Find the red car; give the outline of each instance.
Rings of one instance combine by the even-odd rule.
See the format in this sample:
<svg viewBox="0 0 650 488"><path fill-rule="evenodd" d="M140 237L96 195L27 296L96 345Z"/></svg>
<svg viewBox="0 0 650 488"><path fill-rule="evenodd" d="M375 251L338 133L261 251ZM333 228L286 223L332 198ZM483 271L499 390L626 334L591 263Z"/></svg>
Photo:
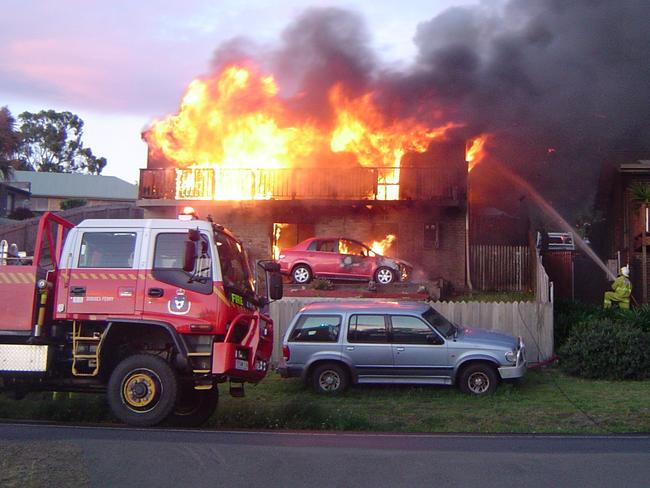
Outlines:
<svg viewBox="0 0 650 488"><path fill-rule="evenodd" d="M380 284L387 284L399 281L406 281L412 269L411 265L403 261L393 258L381 256L362 243L351 239L332 237L315 237L303 241L293 247L281 251L278 261L282 273L290 277L294 283L303 284L310 282L314 277L348 280L373 280Z"/></svg>

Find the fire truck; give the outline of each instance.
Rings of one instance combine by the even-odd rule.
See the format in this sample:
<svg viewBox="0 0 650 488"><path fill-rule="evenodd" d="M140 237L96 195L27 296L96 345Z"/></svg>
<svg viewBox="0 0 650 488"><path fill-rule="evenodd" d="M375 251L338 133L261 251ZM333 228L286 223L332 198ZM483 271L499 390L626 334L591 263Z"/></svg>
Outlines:
<svg viewBox="0 0 650 488"><path fill-rule="evenodd" d="M267 373L273 345L273 322L263 311L271 300L282 298L282 282L277 263L262 260L252 268L242 242L222 226L209 220L198 220L190 208L177 219L119 219L85 220L76 226L54 213L45 213L39 221L33 255L29 258L5 241L0 244L0 391L11 391L19 398L32 391L104 392L115 417L134 426L170 425L199 426L215 411L219 397L218 383L228 383L231 396L244 396L244 383L258 383Z"/></svg>

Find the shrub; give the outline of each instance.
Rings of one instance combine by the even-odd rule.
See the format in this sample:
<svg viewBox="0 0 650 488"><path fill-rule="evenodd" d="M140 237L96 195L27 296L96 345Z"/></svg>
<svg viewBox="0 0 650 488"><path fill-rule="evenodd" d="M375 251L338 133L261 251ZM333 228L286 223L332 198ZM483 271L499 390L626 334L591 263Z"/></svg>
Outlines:
<svg viewBox="0 0 650 488"><path fill-rule="evenodd" d="M332 290L334 289L334 285L332 281L325 279L317 278L312 281L312 288L316 290Z"/></svg>
<svg viewBox="0 0 650 488"><path fill-rule="evenodd" d="M639 307L628 310L616 310L614 313L615 320L620 323L626 323L642 329L646 332L650 334L650 304L644 304Z"/></svg>
<svg viewBox="0 0 650 488"><path fill-rule="evenodd" d="M611 320L602 320L583 324L575 327L565 343L558 352L560 359L560 365L569 374L586 378L618 380L625 379L642 379L650 376L650 334L633 325L622 323L617 323Z"/></svg>
<svg viewBox="0 0 650 488"><path fill-rule="evenodd" d="M87 201L82 199L67 199L69 200L64 200L60 202L59 206L62 211L68 210L74 208L82 207L86 205L87 205Z"/></svg>
<svg viewBox="0 0 650 488"><path fill-rule="evenodd" d="M23 207L18 207L9 214L8 217L9 219L18 220L24 220L29 219L34 217L35 215L29 208Z"/></svg>

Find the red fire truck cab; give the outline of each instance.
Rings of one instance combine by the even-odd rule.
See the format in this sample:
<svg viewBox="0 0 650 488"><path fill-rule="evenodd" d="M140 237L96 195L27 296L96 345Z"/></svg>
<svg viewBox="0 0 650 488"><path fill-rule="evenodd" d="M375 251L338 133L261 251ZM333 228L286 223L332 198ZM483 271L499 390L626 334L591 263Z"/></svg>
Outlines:
<svg viewBox="0 0 650 488"><path fill-rule="evenodd" d="M13 256L5 242L0 244L0 388L21 395L30 391L86 391L106 392L111 409L117 418L132 425L151 426L165 421L175 425L200 425L214 412L218 399L218 383L229 382L232 395L242 397L244 382L258 383L267 373L273 345L273 322L261 310L272 300L282 297L282 285L278 267L274 262L259 262L254 276L242 242L223 227L208 221L159 219L139 220L85 220L76 226L50 212L40 219L33 258Z"/></svg>

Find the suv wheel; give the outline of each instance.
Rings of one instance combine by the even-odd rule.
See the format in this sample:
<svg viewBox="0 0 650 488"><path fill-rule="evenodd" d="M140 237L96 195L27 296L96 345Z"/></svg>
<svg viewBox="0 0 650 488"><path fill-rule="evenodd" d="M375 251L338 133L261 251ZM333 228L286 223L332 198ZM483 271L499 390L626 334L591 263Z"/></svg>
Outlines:
<svg viewBox="0 0 650 488"><path fill-rule="evenodd" d="M293 269L292 274L292 279L294 283L301 284L305 284L310 282L312 278L312 273L310 268L306 265L298 265Z"/></svg>
<svg viewBox="0 0 650 488"><path fill-rule="evenodd" d="M313 372L312 378L314 390L318 393L332 395L343 392L347 388L349 381L347 372L342 366L332 363L328 363L317 366Z"/></svg>
<svg viewBox="0 0 650 488"><path fill-rule="evenodd" d="M460 375L459 387L462 392L478 396L492 394L496 389L498 380L496 371L492 366L485 364L472 364L463 369Z"/></svg>

